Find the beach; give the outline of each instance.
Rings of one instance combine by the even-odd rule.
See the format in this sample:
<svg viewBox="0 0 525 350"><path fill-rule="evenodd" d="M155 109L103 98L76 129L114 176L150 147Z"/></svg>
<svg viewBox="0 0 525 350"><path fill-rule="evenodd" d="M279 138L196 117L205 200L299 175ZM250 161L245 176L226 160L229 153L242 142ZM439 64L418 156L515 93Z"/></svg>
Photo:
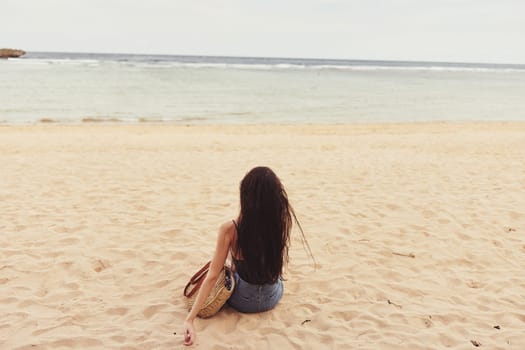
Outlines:
<svg viewBox="0 0 525 350"><path fill-rule="evenodd" d="M267 165L282 179L316 260L316 266L302 247L299 231L294 227L283 300L273 311L259 314L241 314L227 307L211 319L196 321L198 349L523 349L525 342L525 161L525 122L431 122L427 123L312 125L181 125L166 123L105 123L0 125L0 349L160 349L183 348L182 323L187 313L181 291L192 274L212 256L219 225L236 217L239 207L238 191L240 179L254 166Z"/></svg>

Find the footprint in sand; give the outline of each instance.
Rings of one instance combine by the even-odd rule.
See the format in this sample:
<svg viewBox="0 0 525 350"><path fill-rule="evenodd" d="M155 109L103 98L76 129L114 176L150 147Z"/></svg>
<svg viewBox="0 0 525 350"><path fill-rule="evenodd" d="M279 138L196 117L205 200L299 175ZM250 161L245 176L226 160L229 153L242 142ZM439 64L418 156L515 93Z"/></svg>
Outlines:
<svg viewBox="0 0 525 350"><path fill-rule="evenodd" d="M107 310L106 313L112 315L117 315L121 316L125 315L128 311L128 308L120 307L115 307L117 308L112 308Z"/></svg>
<svg viewBox="0 0 525 350"><path fill-rule="evenodd" d="M109 266L108 264L103 262L102 260L98 259L93 265L92 267L95 272L99 273L104 270L108 268Z"/></svg>
<svg viewBox="0 0 525 350"><path fill-rule="evenodd" d="M422 213L423 217L427 219L431 218L435 216L435 213L433 211L429 210L423 210Z"/></svg>
<svg viewBox="0 0 525 350"><path fill-rule="evenodd" d="M481 288L482 286L483 285L479 282L475 281L467 281L466 283L469 288Z"/></svg>
<svg viewBox="0 0 525 350"><path fill-rule="evenodd" d="M153 305L146 308L143 312L144 316L148 319L150 318L160 310L166 306L164 304L160 304L158 305Z"/></svg>
<svg viewBox="0 0 525 350"><path fill-rule="evenodd" d="M400 209L401 207L395 204L387 204L386 207L391 210L394 211L396 211Z"/></svg>
<svg viewBox="0 0 525 350"><path fill-rule="evenodd" d="M158 282L157 282L152 285L157 288L162 288L169 284L172 281L168 280L163 280Z"/></svg>
<svg viewBox="0 0 525 350"><path fill-rule="evenodd" d="M523 214L516 212L511 211L508 213L511 219L519 219L524 216L523 215Z"/></svg>
<svg viewBox="0 0 525 350"><path fill-rule="evenodd" d="M170 230L162 232L163 235L169 237L174 237L180 235L180 230L175 229L171 229L173 230Z"/></svg>
<svg viewBox="0 0 525 350"><path fill-rule="evenodd" d="M74 245L81 241L78 238L74 237L67 237L69 238L65 238L60 241L61 245L61 246L68 245Z"/></svg>
<svg viewBox="0 0 525 350"><path fill-rule="evenodd" d="M117 336L119 335L115 336L109 337L113 340L118 343L124 343L126 341L126 337L122 336Z"/></svg>
<svg viewBox="0 0 525 350"><path fill-rule="evenodd" d="M498 241L494 240L492 242L494 246L499 247L499 248L503 247L502 243Z"/></svg>

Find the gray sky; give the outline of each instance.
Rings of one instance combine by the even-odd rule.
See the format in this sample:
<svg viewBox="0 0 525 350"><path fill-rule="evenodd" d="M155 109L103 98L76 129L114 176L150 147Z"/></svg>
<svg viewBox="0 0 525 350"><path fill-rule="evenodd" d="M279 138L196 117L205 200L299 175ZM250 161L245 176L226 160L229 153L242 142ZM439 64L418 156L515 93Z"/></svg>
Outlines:
<svg viewBox="0 0 525 350"><path fill-rule="evenodd" d="M447 61L525 63L525 0L246 0L0 0L0 47L13 47L36 51L64 51L249 56Z"/></svg>

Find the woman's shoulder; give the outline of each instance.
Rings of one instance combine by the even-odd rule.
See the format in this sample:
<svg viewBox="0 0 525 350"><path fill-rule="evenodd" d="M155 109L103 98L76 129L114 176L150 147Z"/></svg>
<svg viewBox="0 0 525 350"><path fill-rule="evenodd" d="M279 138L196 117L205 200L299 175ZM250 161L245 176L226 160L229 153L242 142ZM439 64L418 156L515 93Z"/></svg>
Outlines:
<svg viewBox="0 0 525 350"><path fill-rule="evenodd" d="M234 222L232 221L234 220L230 220L223 223L220 228L220 233L230 238L231 238L235 237L236 231L236 227Z"/></svg>

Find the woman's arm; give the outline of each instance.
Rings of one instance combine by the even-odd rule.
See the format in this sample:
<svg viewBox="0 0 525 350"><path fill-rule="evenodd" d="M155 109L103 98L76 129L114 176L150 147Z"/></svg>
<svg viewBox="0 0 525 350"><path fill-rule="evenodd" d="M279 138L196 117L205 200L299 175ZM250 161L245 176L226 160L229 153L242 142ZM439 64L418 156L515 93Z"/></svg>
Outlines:
<svg viewBox="0 0 525 350"><path fill-rule="evenodd" d="M193 322L209 295L218 278L221 271L224 266L228 253L232 237L230 233L232 225L227 223L222 225L219 231L217 239L215 251L207 274L200 288L195 301L184 323L184 345L192 345L195 340L195 331L193 326Z"/></svg>

